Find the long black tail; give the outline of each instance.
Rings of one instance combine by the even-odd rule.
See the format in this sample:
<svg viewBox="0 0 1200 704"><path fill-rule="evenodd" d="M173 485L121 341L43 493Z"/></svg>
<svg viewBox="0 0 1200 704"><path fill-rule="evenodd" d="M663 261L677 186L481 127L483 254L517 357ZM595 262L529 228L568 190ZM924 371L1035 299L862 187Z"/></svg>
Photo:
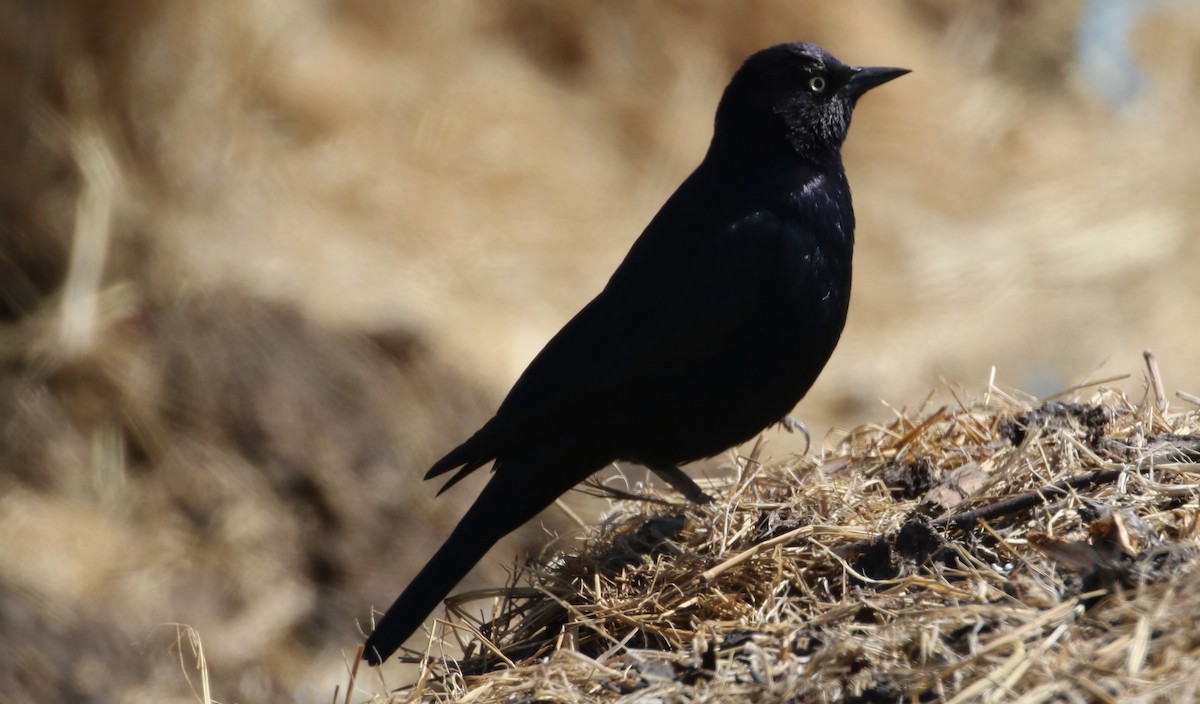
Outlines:
<svg viewBox="0 0 1200 704"><path fill-rule="evenodd" d="M372 665L378 665L388 658L421 626L425 619L496 542L533 517L571 487L574 483L547 481L519 474L495 474L446 541L387 611L366 642L363 658Z"/></svg>

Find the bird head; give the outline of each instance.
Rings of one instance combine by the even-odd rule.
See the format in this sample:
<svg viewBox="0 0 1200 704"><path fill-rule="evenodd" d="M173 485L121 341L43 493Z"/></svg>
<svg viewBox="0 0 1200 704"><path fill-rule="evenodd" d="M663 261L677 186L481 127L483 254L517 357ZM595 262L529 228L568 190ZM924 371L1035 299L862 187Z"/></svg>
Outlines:
<svg viewBox="0 0 1200 704"><path fill-rule="evenodd" d="M740 150L779 150L783 141L802 157L818 161L827 156L836 156L846 137L853 109L861 94L910 71L902 68L856 67L844 64L819 46L806 43L790 43L776 46L757 52L746 60L731 80L718 107L713 145Z"/></svg>

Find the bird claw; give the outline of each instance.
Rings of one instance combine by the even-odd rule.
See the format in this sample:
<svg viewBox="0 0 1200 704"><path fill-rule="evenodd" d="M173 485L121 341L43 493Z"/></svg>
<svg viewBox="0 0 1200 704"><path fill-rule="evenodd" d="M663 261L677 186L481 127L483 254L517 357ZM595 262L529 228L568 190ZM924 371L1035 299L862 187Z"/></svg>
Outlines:
<svg viewBox="0 0 1200 704"><path fill-rule="evenodd" d="M807 454L811 446L811 438L808 430L805 424L798 419L790 415L787 415L777 423L789 433L797 431L797 430L803 434L805 439L805 446L802 454Z"/></svg>
<svg viewBox="0 0 1200 704"><path fill-rule="evenodd" d="M685 473L676 466L668 466L666 467L650 467L652 472L691 502L697 504L705 504L715 502L714 498L706 493Z"/></svg>

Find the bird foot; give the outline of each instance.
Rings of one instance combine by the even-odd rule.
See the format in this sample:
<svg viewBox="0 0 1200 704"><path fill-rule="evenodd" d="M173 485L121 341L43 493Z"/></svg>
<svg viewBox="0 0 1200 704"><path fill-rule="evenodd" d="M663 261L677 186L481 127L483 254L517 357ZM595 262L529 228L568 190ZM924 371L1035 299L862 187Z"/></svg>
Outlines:
<svg viewBox="0 0 1200 704"><path fill-rule="evenodd" d="M712 503L716 500L706 493L685 473L676 466L650 467L651 471L661 479L693 503L698 504Z"/></svg>
<svg viewBox="0 0 1200 704"><path fill-rule="evenodd" d="M811 446L811 438L808 430L805 424L798 419L790 415L787 415L777 423L789 433L797 431L797 430L803 434L805 439L805 446L802 454L807 454Z"/></svg>

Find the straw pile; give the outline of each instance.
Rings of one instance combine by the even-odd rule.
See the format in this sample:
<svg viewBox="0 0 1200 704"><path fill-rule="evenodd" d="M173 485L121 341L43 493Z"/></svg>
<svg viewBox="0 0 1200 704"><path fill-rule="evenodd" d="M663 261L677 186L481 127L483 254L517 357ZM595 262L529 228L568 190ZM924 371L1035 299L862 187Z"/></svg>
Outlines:
<svg viewBox="0 0 1200 704"><path fill-rule="evenodd" d="M1039 401L991 385L981 399L932 409L898 410L890 424L860 427L823 452L762 466L759 446L737 461L732 477L711 487L721 498L712 506L685 506L653 495L619 501L578 552L520 570L511 588L458 595L422 655L419 681L392 693L392 701L555 702L635 701L884 702L919 701L1194 701L1200 694L1200 632L1191 621L1200 610L1197 527L1200 480L1200 411L1170 412L1162 399L1133 404L1121 392L1104 387L1070 401ZM465 658L450 658L441 637L464 648ZM493 603L487 619L471 619L481 608Z"/></svg>

